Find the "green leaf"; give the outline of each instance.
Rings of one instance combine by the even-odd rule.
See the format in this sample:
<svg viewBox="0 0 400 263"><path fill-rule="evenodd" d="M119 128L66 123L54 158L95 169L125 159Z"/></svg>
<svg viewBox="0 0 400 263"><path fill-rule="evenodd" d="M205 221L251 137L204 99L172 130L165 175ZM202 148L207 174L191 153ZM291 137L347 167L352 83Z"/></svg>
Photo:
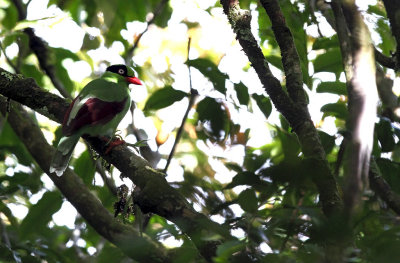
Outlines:
<svg viewBox="0 0 400 263"><path fill-rule="evenodd" d="M387 55L391 55L391 52L396 49L396 45L395 40L392 34L391 28L388 24L386 19L380 18L379 20L378 18L376 30L379 34L382 40L378 45L378 46L382 51L383 54Z"/></svg>
<svg viewBox="0 0 400 263"><path fill-rule="evenodd" d="M15 5L10 3L8 7L5 10L3 9L5 11L4 18L1 22L2 26L6 27L5 28L10 30L15 27L16 24L18 20L18 12L15 6Z"/></svg>
<svg viewBox="0 0 400 263"><path fill-rule="evenodd" d="M320 138L322 145L327 155L328 154L333 150L333 149L335 145L335 136L332 136L322 131L318 130L318 134Z"/></svg>
<svg viewBox="0 0 400 263"><path fill-rule="evenodd" d="M246 189L239 194L238 199L238 203L244 211L252 213L256 213L258 209L258 201L254 190L252 189Z"/></svg>
<svg viewBox="0 0 400 263"><path fill-rule="evenodd" d="M82 178L86 185L90 185L93 181L93 180L95 173L95 167L93 164L93 162L88 150L86 150L75 160L74 165L74 171Z"/></svg>
<svg viewBox="0 0 400 263"><path fill-rule="evenodd" d="M338 102L336 103L332 103L322 106L320 110L324 113L324 117L327 116L331 116L345 120L347 120L348 114L348 112L346 104L342 102Z"/></svg>
<svg viewBox="0 0 400 263"><path fill-rule="evenodd" d="M300 144L299 144L297 136L293 133L289 132L278 127L276 127L277 137L279 138L285 158L297 158L298 155L300 151Z"/></svg>
<svg viewBox="0 0 400 263"><path fill-rule="evenodd" d="M317 38L313 44L312 48L313 50L326 49L334 48L339 46L339 42L337 36L338 35L335 35L329 38L325 37Z"/></svg>
<svg viewBox="0 0 400 263"><path fill-rule="evenodd" d="M246 243L242 241L236 240L230 240L218 246L217 251L217 257L214 262L218 263L227 262L232 255L245 249L246 245Z"/></svg>
<svg viewBox="0 0 400 263"><path fill-rule="evenodd" d="M221 72L215 64L211 61L207 59L201 58L193 60L189 60L187 63L188 66L191 66L197 69L206 77L213 83L215 89L225 95L226 93L225 81L228 77L227 75Z"/></svg>
<svg viewBox="0 0 400 263"><path fill-rule="evenodd" d="M62 48L52 48L52 53L53 51L55 56L57 61L58 61L60 65L63 59L69 58L73 60L74 61L80 61L80 60L79 56L75 53L69 50Z"/></svg>
<svg viewBox="0 0 400 263"><path fill-rule="evenodd" d="M37 66L25 63L21 65L21 72L25 77L29 77L33 78L38 85L42 87L44 86L44 82L43 79L44 75L43 74L37 67Z"/></svg>
<svg viewBox="0 0 400 263"><path fill-rule="evenodd" d="M382 7L384 6L379 4L377 5L370 5L368 6L368 10L366 10L370 13L373 13L380 16L385 17L387 17L386 11L384 7Z"/></svg>
<svg viewBox="0 0 400 263"><path fill-rule="evenodd" d="M253 172L245 171L246 172L241 172L237 174L233 177L232 182L228 184L225 188L226 189L230 189L237 186L242 185L248 185L250 186L255 185L260 183L260 178L255 174Z"/></svg>
<svg viewBox="0 0 400 263"><path fill-rule="evenodd" d="M265 117L268 118L270 115L272 111L272 106L271 102L269 98L264 96L265 95L252 94L252 97L256 102L261 111L263 112Z"/></svg>
<svg viewBox="0 0 400 263"><path fill-rule="evenodd" d="M247 106L249 102L250 98L248 91L248 88L241 82L238 84L234 84L234 86L237 96L238 99L240 104Z"/></svg>
<svg viewBox="0 0 400 263"><path fill-rule="evenodd" d="M11 225L15 227L19 224L18 223L16 216L15 218L10 208L1 200L0 201L0 211L7 219L11 224ZM2 192L1 190L0 192Z"/></svg>
<svg viewBox="0 0 400 263"><path fill-rule="evenodd" d="M376 129L377 137L381 146L381 151L384 152L392 152L395 146L395 140L392 126L390 120L383 118L381 118L379 122L375 125Z"/></svg>
<svg viewBox="0 0 400 263"><path fill-rule="evenodd" d="M385 179L392 189L394 191L398 194L400 194L400 176L399 178L400 171L400 167L399 163L396 163L388 159L382 158L380 158L376 160L376 162L383 177Z"/></svg>
<svg viewBox="0 0 400 263"><path fill-rule="evenodd" d="M149 113L150 111L155 110L161 109L169 106L176 102L181 100L188 95L186 93L182 91L173 89L171 86L167 86L167 87L160 89L156 91L150 96L145 105L144 109L143 109L145 113Z"/></svg>
<svg viewBox="0 0 400 263"><path fill-rule="evenodd" d="M197 107L198 119L202 122L204 126L207 131L211 132L210 136L211 135L214 139L219 140L225 137L229 132L229 125L228 116L222 104L218 102L214 99L209 97L207 97L198 103Z"/></svg>
<svg viewBox="0 0 400 263"><path fill-rule="evenodd" d="M46 192L38 202L30 208L28 213L21 223L20 227L19 232L21 238L26 238L31 235L35 233L37 234L45 229L52 218L52 215L58 211L61 207L62 203L62 197L59 192Z"/></svg>
<svg viewBox="0 0 400 263"><path fill-rule="evenodd" d="M81 50L86 50L86 51L94 49L96 49L100 46L101 42L101 40L99 36L92 36L87 33L86 33L84 37L84 39L82 45Z"/></svg>
<svg viewBox="0 0 400 263"><path fill-rule="evenodd" d="M10 45L14 43L17 43L18 40L21 40L21 42L24 42L20 44L28 44L28 38L26 34L20 31L17 31L13 32L7 33L2 42L3 48L4 49ZM20 49L20 46L19 47Z"/></svg>
<svg viewBox="0 0 400 263"><path fill-rule="evenodd" d="M300 159L298 158L293 158L286 160L286 159L279 163L266 168L260 171L263 177L268 178L275 183L283 183L288 182L297 185L303 182L306 178L303 171L303 167Z"/></svg>
<svg viewBox="0 0 400 263"><path fill-rule="evenodd" d="M63 60L68 58L73 60L74 61L80 61L80 58L74 53L69 50L61 48L51 48L52 54L55 61L56 67L55 65L56 76L60 79L68 93L72 93L74 89L74 84L72 80L70 79L68 71L66 70L62 64Z"/></svg>
<svg viewBox="0 0 400 263"><path fill-rule="evenodd" d="M121 262L122 262L124 258L124 255L122 251L118 248L108 242L106 242L104 246L100 251L100 253L98 257L98 263Z"/></svg>
<svg viewBox="0 0 400 263"><path fill-rule="evenodd" d="M163 9L162 10L161 14L157 15L154 22L157 26L162 27L162 28L167 27L168 23L169 20L172 14L172 9L170 5L169 6L169 1L167 1ZM153 7L152 10L155 10L160 2L161 1L152 1L157 4L155 6L153 3Z"/></svg>
<svg viewBox="0 0 400 263"><path fill-rule="evenodd" d="M283 71L283 66L282 61L280 56L270 55L271 56L266 56L266 59L270 64Z"/></svg>
<svg viewBox="0 0 400 263"><path fill-rule="evenodd" d="M339 48L333 48L328 50L324 53L317 56L313 63L314 67L314 71L315 73L320 72L331 72L337 74L335 75L339 75L343 70L341 53Z"/></svg>
<svg viewBox="0 0 400 263"><path fill-rule="evenodd" d="M346 83L345 85L345 83L336 81L337 82L322 82L317 86L316 91L319 93L330 93L340 95L347 95Z"/></svg>
<svg viewBox="0 0 400 263"><path fill-rule="evenodd" d="M33 162L33 160L30 154L27 150L25 146L14 132L8 122L6 122L3 127L0 131L0 153L4 153L5 152L14 154L17 158L20 164L27 166L30 166Z"/></svg>

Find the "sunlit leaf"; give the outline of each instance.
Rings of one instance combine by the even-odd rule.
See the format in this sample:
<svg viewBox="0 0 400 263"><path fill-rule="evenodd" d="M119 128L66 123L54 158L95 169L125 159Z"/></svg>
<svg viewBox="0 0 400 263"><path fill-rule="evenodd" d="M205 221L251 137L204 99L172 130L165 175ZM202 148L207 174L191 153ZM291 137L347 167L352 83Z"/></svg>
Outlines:
<svg viewBox="0 0 400 263"><path fill-rule="evenodd" d="M316 38L314 43L313 44L312 48L313 50L326 49L334 48L339 46L339 42L337 36L338 35L335 35L329 38L326 37Z"/></svg>
<svg viewBox="0 0 400 263"><path fill-rule="evenodd" d="M252 97L256 102L261 111L263 112L265 117L268 118L272 111L272 104L269 98L263 95L253 94L252 93Z"/></svg>
<svg viewBox="0 0 400 263"><path fill-rule="evenodd" d="M348 115L348 111L345 103L339 102L335 103L331 103L327 104L323 105L320 110L324 113L324 116L331 116L336 117L341 119L346 120Z"/></svg>
<svg viewBox="0 0 400 263"><path fill-rule="evenodd" d="M384 9L383 5L378 4L376 5L368 5L368 12L370 12L378 15L383 17L387 17L387 14L385 8Z"/></svg>
<svg viewBox="0 0 400 263"><path fill-rule="evenodd" d="M193 60L190 60L187 62L188 66L191 66L197 69L206 77L213 83L215 89L224 94L226 93L225 81L228 77L227 75L221 72L215 64L211 61L207 59L201 58Z"/></svg>
<svg viewBox="0 0 400 263"><path fill-rule="evenodd" d="M236 174L235 177L231 180L233 181L224 188L229 189L239 185L254 185L260 183L260 180L258 176L251 172L250 172L247 171Z"/></svg>
<svg viewBox="0 0 400 263"><path fill-rule="evenodd" d="M222 104L218 102L214 99L209 97L207 97L198 103L197 108L198 116L199 120L205 124L205 128L210 131L213 137L218 140L225 137L228 133L228 129L229 123L228 116Z"/></svg>
<svg viewBox="0 0 400 263"><path fill-rule="evenodd" d="M317 86L316 91L319 93L330 93L340 95L347 95L347 93L346 84L342 82L322 82Z"/></svg>
<svg viewBox="0 0 400 263"><path fill-rule="evenodd" d="M317 56L313 63L314 67L314 71L315 73L320 72L331 72L336 74L337 76L343 69L342 62L341 53L339 48L333 48L328 50L324 53Z"/></svg>
<svg viewBox="0 0 400 263"><path fill-rule="evenodd" d="M144 110L147 114L148 113L153 110L156 110L168 107L169 106L178 101L179 101L188 96L188 94L182 91L178 90L176 90L170 86L168 86L154 92L147 101L145 105Z"/></svg>
<svg viewBox="0 0 400 263"><path fill-rule="evenodd" d="M29 64L25 63L27 64L23 64L21 68L21 72L24 76L33 78L38 85L40 86L44 86L44 82L43 78L44 76L43 72L40 71L37 66Z"/></svg>
<svg viewBox="0 0 400 263"><path fill-rule="evenodd" d="M239 194L238 198L238 202L242 209L247 212L253 213L257 212L258 206L258 201L255 193L253 189L246 189Z"/></svg>
<svg viewBox="0 0 400 263"><path fill-rule="evenodd" d="M1 22L2 25L6 28L10 30L10 29L14 28L18 20L18 12L14 4L9 4L9 6L4 10L5 12L4 17Z"/></svg>
<svg viewBox="0 0 400 263"><path fill-rule="evenodd" d="M238 99L240 104L244 105L248 105L250 98L248 91L248 88L241 82L238 84L234 84L234 86L237 96Z"/></svg>
<svg viewBox="0 0 400 263"><path fill-rule="evenodd" d="M278 56L272 55L268 56L267 55L266 59L270 64L283 71L283 69L282 58Z"/></svg>
<svg viewBox="0 0 400 263"><path fill-rule="evenodd" d="M381 41L378 45L378 47L382 50L383 54L387 55L391 55L392 50L394 50L396 45L395 41L393 37L392 32L389 25L388 24L383 18L379 18L377 22L377 31L382 39L384 41Z"/></svg>

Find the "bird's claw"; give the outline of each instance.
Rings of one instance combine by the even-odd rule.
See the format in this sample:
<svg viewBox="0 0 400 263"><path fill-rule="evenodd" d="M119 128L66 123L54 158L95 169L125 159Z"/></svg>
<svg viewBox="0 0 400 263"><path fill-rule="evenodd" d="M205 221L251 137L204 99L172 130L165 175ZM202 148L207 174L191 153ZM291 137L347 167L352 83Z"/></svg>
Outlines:
<svg viewBox="0 0 400 263"><path fill-rule="evenodd" d="M107 154L115 147L119 145L126 144L126 142L118 137L114 138L116 139L113 138L109 140L108 140L107 144L108 146L105 152L105 154Z"/></svg>

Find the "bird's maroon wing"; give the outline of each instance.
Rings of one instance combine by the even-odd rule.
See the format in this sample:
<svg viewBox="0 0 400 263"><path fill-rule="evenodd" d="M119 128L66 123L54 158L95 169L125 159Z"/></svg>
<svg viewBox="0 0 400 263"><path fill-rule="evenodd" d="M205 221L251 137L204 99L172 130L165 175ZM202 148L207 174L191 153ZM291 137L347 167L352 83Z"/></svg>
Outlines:
<svg viewBox="0 0 400 263"><path fill-rule="evenodd" d="M127 99L117 102L109 102L101 100L97 98L90 98L85 102L79 110L74 119L73 119L68 123L70 113L76 100L76 99L72 102L64 117L62 129L65 136L69 136L79 129L84 126L91 125L104 124L111 120L114 116L123 110Z"/></svg>

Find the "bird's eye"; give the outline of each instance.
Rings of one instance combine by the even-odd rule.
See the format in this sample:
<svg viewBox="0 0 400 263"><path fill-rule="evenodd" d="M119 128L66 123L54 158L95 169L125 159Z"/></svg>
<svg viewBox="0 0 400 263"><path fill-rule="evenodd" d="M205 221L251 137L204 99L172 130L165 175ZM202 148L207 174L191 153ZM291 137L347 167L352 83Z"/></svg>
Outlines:
<svg viewBox="0 0 400 263"><path fill-rule="evenodd" d="M123 69L119 69L118 72L118 74L123 75L124 75L125 71Z"/></svg>

